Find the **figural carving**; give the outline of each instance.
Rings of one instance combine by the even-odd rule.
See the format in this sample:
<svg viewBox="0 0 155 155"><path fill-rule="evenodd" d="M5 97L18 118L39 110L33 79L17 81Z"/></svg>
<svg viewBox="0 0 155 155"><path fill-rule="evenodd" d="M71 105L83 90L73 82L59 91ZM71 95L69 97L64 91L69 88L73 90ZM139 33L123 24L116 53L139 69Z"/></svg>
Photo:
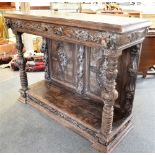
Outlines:
<svg viewBox="0 0 155 155"><path fill-rule="evenodd" d="M141 47L141 44L138 44L130 48L130 64L128 68L128 74L129 76L128 81L125 88L126 94L126 101L123 109L124 109L125 116L126 115L130 115L132 111L133 102L134 98L135 90L136 80L138 67L139 57L139 51Z"/></svg>

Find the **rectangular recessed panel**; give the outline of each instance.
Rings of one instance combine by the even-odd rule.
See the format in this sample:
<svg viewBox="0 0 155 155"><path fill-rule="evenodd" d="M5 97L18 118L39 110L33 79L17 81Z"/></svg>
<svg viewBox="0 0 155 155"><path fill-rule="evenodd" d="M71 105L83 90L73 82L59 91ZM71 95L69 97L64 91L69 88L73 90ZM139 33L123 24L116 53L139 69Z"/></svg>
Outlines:
<svg viewBox="0 0 155 155"><path fill-rule="evenodd" d="M89 88L91 93L99 97L101 96L101 90L99 86L97 74L99 69L99 65L101 61L103 58L103 50L99 48L91 48L90 54L90 58L89 73Z"/></svg>
<svg viewBox="0 0 155 155"><path fill-rule="evenodd" d="M51 77L55 79L60 80L62 82L67 82L69 84L73 85L75 84L74 69L74 55L76 51L75 46L74 44L58 41L56 41L52 40L52 47L50 52L51 66L50 65L51 73Z"/></svg>

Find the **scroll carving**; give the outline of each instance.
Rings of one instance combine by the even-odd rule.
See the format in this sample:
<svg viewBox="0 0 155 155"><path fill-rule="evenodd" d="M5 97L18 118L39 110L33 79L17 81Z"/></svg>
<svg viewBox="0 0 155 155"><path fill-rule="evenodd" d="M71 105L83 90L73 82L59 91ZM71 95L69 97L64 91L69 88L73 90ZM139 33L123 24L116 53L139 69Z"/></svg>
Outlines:
<svg viewBox="0 0 155 155"><path fill-rule="evenodd" d="M135 91L136 82L137 74L138 67L140 48L141 48L141 44L138 44L130 48L130 64L128 68L128 74L129 76L128 81L125 88L126 94L125 101L126 99L125 104L123 109L125 114L126 115L130 115L132 111L134 97Z"/></svg>
<svg viewBox="0 0 155 155"><path fill-rule="evenodd" d="M23 55L23 50L22 35L21 37L22 33L18 32L16 34L16 47L18 51L18 62L17 60L20 72L20 77L21 87L22 87L20 91L21 92L21 96L25 99L25 104L27 99L26 92L28 89L28 87L27 74L25 69L26 65L26 61Z"/></svg>
<svg viewBox="0 0 155 155"><path fill-rule="evenodd" d="M91 42L93 46L103 47L105 49L116 49L126 44L130 44L132 42L136 41L140 39L143 39L146 33L146 30L144 29L137 31L132 32L123 34L119 34L111 32L100 31L92 30L88 30L83 28L79 28L68 26L62 26L54 24L44 23L32 21L26 21L19 19L12 19L6 18L6 22L7 26L11 28L12 30L17 31L24 30L24 32L31 33L35 32L36 33L42 34L48 38L57 37L59 37L60 40L66 39L75 41L79 41L82 43L88 44L88 42L90 46L91 44L90 45Z"/></svg>
<svg viewBox="0 0 155 155"><path fill-rule="evenodd" d="M77 58L78 56L77 60L78 66L77 71L78 69L77 74L77 92L80 94L82 94L84 90L84 60L85 56L84 51L84 46L80 45L79 50L76 52L78 53Z"/></svg>
<svg viewBox="0 0 155 155"><path fill-rule="evenodd" d="M47 39L45 38L43 38L41 50L44 54L45 68L45 78L46 80L50 80L49 65L48 67L49 63L49 59L48 54L49 56L48 50L48 46Z"/></svg>

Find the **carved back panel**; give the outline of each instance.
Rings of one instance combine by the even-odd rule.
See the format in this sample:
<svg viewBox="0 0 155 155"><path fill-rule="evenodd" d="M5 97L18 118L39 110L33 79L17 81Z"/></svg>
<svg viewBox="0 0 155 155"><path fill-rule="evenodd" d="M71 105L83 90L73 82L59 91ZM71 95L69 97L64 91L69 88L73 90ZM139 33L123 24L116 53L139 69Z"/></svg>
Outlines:
<svg viewBox="0 0 155 155"><path fill-rule="evenodd" d="M104 52L101 48L97 49L98 48L91 48L90 52L90 56L89 69L90 67L89 72L89 92L100 97L101 95L100 83L98 78L99 70L99 65L104 58L103 54Z"/></svg>
<svg viewBox="0 0 155 155"><path fill-rule="evenodd" d="M57 79L63 82L65 82L71 85L74 85L75 83L74 71L75 69L74 63L75 51L74 47L75 45L69 43L58 41L56 41L52 40L52 42L51 46L52 46L51 50L49 54L50 54L51 64L50 62L51 78L53 79Z"/></svg>
<svg viewBox="0 0 155 155"><path fill-rule="evenodd" d="M105 58L105 52L108 52L100 48L92 48L81 45L64 42L52 40L50 45L51 47L49 53L50 62L49 64L50 74L51 80L53 80L64 86L64 85L82 95L87 96L94 99L98 101L102 101L101 94L102 89L105 81L103 76L106 72L104 71L103 64L108 65ZM134 67L138 65L138 59L133 57L136 56L136 52L132 57L132 49L125 49L119 59L118 64L118 73L116 81L117 83L116 88L118 92L119 96L114 105L114 107L118 109L123 114L127 114L130 110L132 106L133 98L135 90L132 86L133 85L134 87L136 79L135 80L137 68ZM133 73L129 73L132 71Z"/></svg>

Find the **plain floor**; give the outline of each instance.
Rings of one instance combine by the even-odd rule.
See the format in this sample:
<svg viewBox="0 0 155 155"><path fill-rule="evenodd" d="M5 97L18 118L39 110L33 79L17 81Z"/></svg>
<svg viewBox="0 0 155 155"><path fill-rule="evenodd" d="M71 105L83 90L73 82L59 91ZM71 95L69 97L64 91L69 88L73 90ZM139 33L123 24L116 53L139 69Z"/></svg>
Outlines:
<svg viewBox="0 0 155 155"><path fill-rule="evenodd" d="M14 72L9 69L0 69L0 152L8 152L18 153L22 152L29 153L27 152L38 153L50 152L52 153L57 152L61 153L62 152L66 153L73 152L91 152L97 152L91 147L91 143L79 135L61 125L42 113L33 108L29 105L22 104L17 101L19 94L18 90L20 88L18 72ZM117 152L121 153L126 152L132 153L133 152L155 152L155 76L150 76L143 80L140 76L137 80L136 94L135 95L133 113L133 119L134 127L117 147L113 152ZM30 84L43 79L44 77L44 73L28 73L29 84Z"/></svg>

